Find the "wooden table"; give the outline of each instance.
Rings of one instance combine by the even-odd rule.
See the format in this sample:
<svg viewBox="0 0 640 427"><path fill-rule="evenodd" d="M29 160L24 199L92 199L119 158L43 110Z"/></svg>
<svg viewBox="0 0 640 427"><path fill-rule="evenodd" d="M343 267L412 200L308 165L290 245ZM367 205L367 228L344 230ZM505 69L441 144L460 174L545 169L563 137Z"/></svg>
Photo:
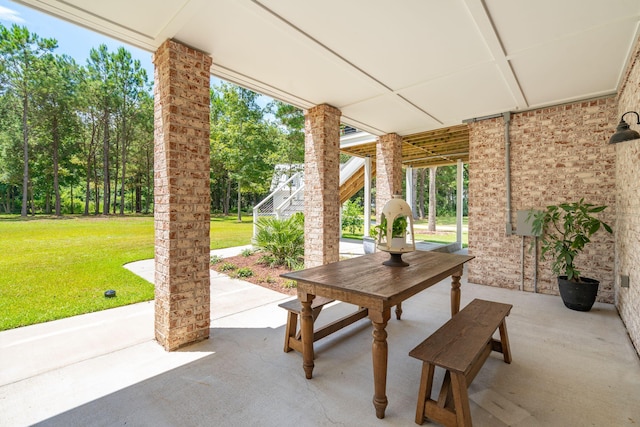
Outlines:
<svg viewBox="0 0 640 427"><path fill-rule="evenodd" d="M451 292L451 311L452 315L459 311L460 301L460 278L463 272L463 264L475 257L471 256L425 251L415 251L403 255L403 259L411 265L404 267L389 267L381 264L389 258L389 253L380 252L312 268L284 274L281 276L297 281L298 297L302 305L301 324L303 367L307 379L311 379L314 366L313 354L313 322L311 304L315 296L323 296L367 308L373 327L372 356L373 360L374 394L373 401L378 418L383 418L388 401L386 395L386 383L388 350L386 326L389 319L391 307L396 306L396 314L399 319L402 312L401 302L452 275Z"/></svg>

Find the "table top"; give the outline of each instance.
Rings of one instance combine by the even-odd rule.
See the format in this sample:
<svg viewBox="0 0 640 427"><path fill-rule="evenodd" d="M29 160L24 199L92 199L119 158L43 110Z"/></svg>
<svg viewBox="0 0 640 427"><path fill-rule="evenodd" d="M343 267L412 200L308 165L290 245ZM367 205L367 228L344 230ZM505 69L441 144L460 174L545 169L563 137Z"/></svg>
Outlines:
<svg viewBox="0 0 640 427"><path fill-rule="evenodd" d="M475 256L453 254L429 251L415 251L403 254L402 259L410 265L403 267L392 267L381 264L390 258L390 253L379 252L307 269L283 274L280 276L298 281L298 292L324 296L347 302L366 305L366 301L373 299L388 307L406 299L461 270L464 264Z"/></svg>

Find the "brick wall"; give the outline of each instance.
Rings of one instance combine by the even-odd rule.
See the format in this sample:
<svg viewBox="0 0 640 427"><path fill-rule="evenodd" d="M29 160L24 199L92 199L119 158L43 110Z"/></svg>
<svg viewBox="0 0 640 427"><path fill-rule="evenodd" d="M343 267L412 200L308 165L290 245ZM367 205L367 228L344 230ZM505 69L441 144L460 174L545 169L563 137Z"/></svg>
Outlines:
<svg viewBox="0 0 640 427"><path fill-rule="evenodd" d="M173 350L208 337L210 324L209 233L210 218L209 167L209 69L212 61L209 56L168 39L155 53L154 122L155 250L155 333L157 341L167 350Z"/></svg>
<svg viewBox="0 0 640 427"><path fill-rule="evenodd" d="M326 264L339 260L340 203L339 196L340 162L339 156L340 122L340 110L328 105L324 104L309 109L305 115L305 186L304 193L305 235L305 268Z"/></svg>
<svg viewBox="0 0 640 427"><path fill-rule="evenodd" d="M509 219L515 230L517 211L585 198L590 203L610 206L601 215L602 219L613 226L616 217L615 182L615 148L607 144L616 122L616 101L614 96L586 102L578 102L511 115L511 213L509 218L506 211L505 120L501 117L470 124L469 201L469 252L477 257L469 265L469 280L474 283L518 289L522 281L521 258L523 243L521 235L506 236L506 224ZM592 242L577 260L577 266L584 276L601 280L598 301L614 302L614 237L607 233L601 232L593 236ZM551 271L551 261L539 262L537 270L537 292L558 294L556 279ZM523 289L533 292L536 273L533 254L528 251L531 238L526 237Z"/></svg>
<svg viewBox="0 0 640 427"><path fill-rule="evenodd" d="M379 136L376 146L376 218L379 219L384 205L396 194L402 194L402 180L403 176L402 169L402 137L394 133Z"/></svg>
<svg viewBox="0 0 640 427"><path fill-rule="evenodd" d="M617 218L615 226L616 242L616 306L634 344L636 349L640 354L640 284L640 139L616 144L616 192ZM625 111L640 111L640 41L637 41L627 72L619 93L617 121ZM629 275L630 279L630 288L620 288L619 274ZM632 125L632 129L640 132L635 115L626 115L625 120Z"/></svg>

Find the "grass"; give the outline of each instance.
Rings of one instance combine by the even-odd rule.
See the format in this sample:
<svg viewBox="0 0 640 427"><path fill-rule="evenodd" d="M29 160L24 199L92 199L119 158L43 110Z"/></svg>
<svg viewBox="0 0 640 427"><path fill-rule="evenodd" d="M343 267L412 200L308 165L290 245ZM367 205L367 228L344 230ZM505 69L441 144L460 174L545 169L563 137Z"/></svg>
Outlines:
<svg viewBox="0 0 640 427"><path fill-rule="evenodd" d="M14 215L0 215L0 308L0 330L3 330L154 299L154 286L124 268L123 264L154 257L154 227L153 218L149 216L121 217L92 217L66 216L60 219L41 217L23 219ZM211 220L211 249L250 244L252 231L251 219L245 219L239 224L235 217L216 217ZM104 298L104 290L116 289L117 298Z"/></svg>
<svg viewBox="0 0 640 427"><path fill-rule="evenodd" d="M455 229L456 223L456 217L436 217L436 226L437 234L422 234L418 233L418 230L426 230L428 222L427 220L418 220L414 221L415 241L422 241L434 243L447 244L452 243L456 241L456 233ZM468 217L463 217L462 247L468 247L468 233L465 228L468 226ZM361 228L355 233L348 233L343 231L343 238L362 239L363 233L363 229Z"/></svg>

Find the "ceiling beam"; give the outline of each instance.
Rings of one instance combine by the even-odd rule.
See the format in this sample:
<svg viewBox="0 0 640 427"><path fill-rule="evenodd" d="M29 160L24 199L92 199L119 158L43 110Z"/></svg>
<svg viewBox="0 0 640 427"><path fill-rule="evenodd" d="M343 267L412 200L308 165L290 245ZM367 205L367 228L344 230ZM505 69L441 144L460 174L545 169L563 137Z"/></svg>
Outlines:
<svg viewBox="0 0 640 427"><path fill-rule="evenodd" d="M483 1L484 0L464 0L468 10L490 52L494 58L495 62L503 77L507 86L509 89L514 100L514 110L520 110L529 108L529 104L504 50L502 43Z"/></svg>

